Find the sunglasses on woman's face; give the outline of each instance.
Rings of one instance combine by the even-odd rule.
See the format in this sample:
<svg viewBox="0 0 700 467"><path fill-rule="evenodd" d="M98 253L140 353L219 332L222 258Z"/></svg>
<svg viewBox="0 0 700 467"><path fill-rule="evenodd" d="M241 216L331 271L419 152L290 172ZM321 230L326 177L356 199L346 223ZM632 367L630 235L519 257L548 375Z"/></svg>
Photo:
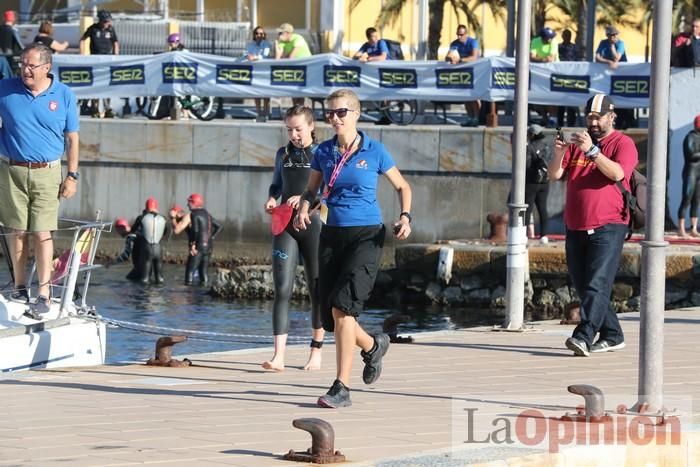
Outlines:
<svg viewBox="0 0 700 467"><path fill-rule="evenodd" d="M354 111L353 109L343 108L339 108L337 109L330 109L326 110L326 117L328 120L332 119L334 115L338 115L336 116L341 119L346 117L348 113Z"/></svg>

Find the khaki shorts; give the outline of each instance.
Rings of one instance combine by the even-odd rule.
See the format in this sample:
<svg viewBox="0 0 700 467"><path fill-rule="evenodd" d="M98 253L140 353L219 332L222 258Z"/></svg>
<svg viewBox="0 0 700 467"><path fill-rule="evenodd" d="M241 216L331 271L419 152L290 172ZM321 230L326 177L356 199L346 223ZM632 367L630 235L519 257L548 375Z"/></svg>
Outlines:
<svg viewBox="0 0 700 467"><path fill-rule="evenodd" d="M5 227L21 231L38 232L56 231L57 227L59 200L59 191L62 179L60 162L52 167L38 168L30 168L18 166L10 166L6 160L0 160L0 212L0 221Z"/></svg>

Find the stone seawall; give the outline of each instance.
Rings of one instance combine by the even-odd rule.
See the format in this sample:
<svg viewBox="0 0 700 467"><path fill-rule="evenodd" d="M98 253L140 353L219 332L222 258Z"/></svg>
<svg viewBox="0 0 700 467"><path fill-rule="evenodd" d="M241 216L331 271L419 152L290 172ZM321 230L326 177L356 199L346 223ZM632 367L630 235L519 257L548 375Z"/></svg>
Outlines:
<svg viewBox="0 0 700 467"><path fill-rule="evenodd" d="M99 209L104 220L122 216L132 219L141 212L146 198L153 196L159 199L162 213L174 202L184 206L187 196L193 192L201 192L212 215L224 223L221 240L232 242L263 241L270 238L269 217L263 209L271 179L276 150L287 142L286 130L280 122L256 123L226 120L206 122L190 121L105 120L81 119L80 151L82 176L77 196L61 203L61 217L91 219ZM510 137L512 128L467 128L422 125L380 127L362 124L361 128L386 146L413 188L413 241L428 242L459 238L482 238L490 233L486 215L490 212L506 212L506 201L510 187L511 156ZM396 194L387 181L381 180L378 197L386 223L395 218L400 211ZM561 215L564 192L563 183L552 183L548 203L554 232L561 230ZM630 133L637 141L642 155L646 150L646 130L635 130ZM317 135L320 140L329 138L333 133L327 124L316 122ZM217 255L226 254L219 248Z"/></svg>
<svg viewBox="0 0 700 467"><path fill-rule="evenodd" d="M395 268L380 272L370 301L372 305L398 308L410 304L437 304L448 307L490 308L496 309L505 307L506 285L506 246L485 242L448 242L441 244L414 244L398 246L395 252ZM528 249L529 263L529 279L526 284L525 307L534 319L563 318L565 310L577 303L578 297L568 278L563 242L552 242L548 245L530 244ZM672 245L667 249L665 308L677 308L689 306L700 306L700 292L695 291L700 284L700 246ZM215 294L230 298L259 296L272 299L274 291L270 266L242 266L229 270L219 269L213 289ZM621 263L612 292L612 305L617 312L638 311L640 304L641 247L638 243L628 242L625 246ZM446 281L437 277L440 248L452 248L454 253L450 279ZM305 298L307 293L302 269L299 267L295 284L295 298Z"/></svg>

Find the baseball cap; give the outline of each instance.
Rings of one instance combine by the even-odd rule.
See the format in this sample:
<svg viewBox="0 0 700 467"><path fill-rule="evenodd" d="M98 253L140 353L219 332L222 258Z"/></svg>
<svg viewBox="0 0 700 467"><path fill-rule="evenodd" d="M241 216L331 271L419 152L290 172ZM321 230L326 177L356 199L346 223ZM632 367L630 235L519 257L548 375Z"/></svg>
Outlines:
<svg viewBox="0 0 700 467"><path fill-rule="evenodd" d="M293 33L294 31L294 27L289 23L283 23L277 28L277 32Z"/></svg>
<svg viewBox="0 0 700 467"><path fill-rule="evenodd" d="M4 21L7 22L13 22L16 20L16 16L14 11L12 10L8 10L4 12Z"/></svg>
<svg viewBox="0 0 700 467"><path fill-rule="evenodd" d="M605 28L605 32L606 36L617 35L619 34L619 30L613 26L611 25L612 26L608 26Z"/></svg>
<svg viewBox="0 0 700 467"><path fill-rule="evenodd" d="M539 35L543 38L552 39L556 36L556 32L552 29L548 27L543 27L540 31Z"/></svg>
<svg viewBox="0 0 700 467"><path fill-rule="evenodd" d="M537 124L532 124L528 127L527 132L532 135L540 135L544 130L544 129L541 125Z"/></svg>
<svg viewBox="0 0 700 467"><path fill-rule="evenodd" d="M694 127L696 130L700 130L700 115L697 115L694 120Z"/></svg>
<svg viewBox="0 0 700 467"><path fill-rule="evenodd" d="M615 107L613 102L611 98L604 94L597 94L589 99L586 104L585 109L586 114L593 113L597 113L601 115L614 111Z"/></svg>
<svg viewBox="0 0 700 467"><path fill-rule="evenodd" d="M112 16L110 12L106 10L102 10L98 11L97 15L99 22L103 22L110 21L112 20Z"/></svg>

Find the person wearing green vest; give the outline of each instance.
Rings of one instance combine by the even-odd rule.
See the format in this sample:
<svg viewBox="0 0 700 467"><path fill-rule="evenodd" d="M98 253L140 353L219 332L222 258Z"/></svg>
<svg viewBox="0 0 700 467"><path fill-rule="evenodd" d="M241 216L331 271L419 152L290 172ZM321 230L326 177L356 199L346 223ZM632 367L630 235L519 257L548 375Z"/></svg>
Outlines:
<svg viewBox="0 0 700 467"><path fill-rule="evenodd" d="M294 27L289 23L283 23L277 28L278 36L275 45L275 59L300 58L306 58L312 55L308 44L304 37L294 32ZM292 98L294 105L304 105L304 97Z"/></svg>

